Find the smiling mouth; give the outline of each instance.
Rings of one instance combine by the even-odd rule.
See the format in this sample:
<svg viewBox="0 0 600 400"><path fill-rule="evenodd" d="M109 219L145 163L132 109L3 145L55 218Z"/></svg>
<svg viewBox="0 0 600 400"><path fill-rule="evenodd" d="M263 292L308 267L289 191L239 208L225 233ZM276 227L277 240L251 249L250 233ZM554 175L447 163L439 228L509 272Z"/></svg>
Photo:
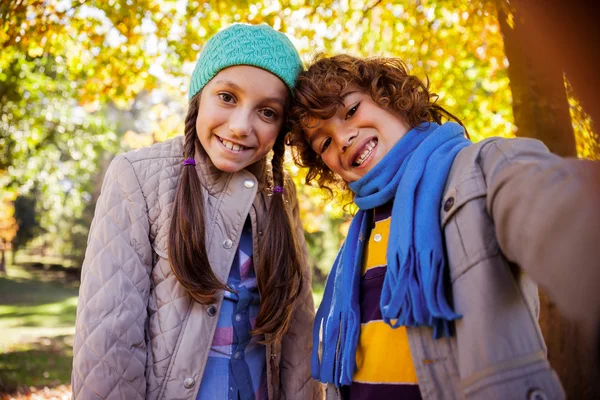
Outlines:
<svg viewBox="0 0 600 400"><path fill-rule="evenodd" d="M225 147L230 150L235 152L239 152L250 149L250 147L246 147L242 145L232 142L226 139L220 138L222 137L216 136L223 145Z"/></svg>
<svg viewBox="0 0 600 400"><path fill-rule="evenodd" d="M375 147L377 146L378 140L374 138L369 142L365 145L364 149L359 153L352 163L352 167L357 167L361 165L369 156L372 152Z"/></svg>

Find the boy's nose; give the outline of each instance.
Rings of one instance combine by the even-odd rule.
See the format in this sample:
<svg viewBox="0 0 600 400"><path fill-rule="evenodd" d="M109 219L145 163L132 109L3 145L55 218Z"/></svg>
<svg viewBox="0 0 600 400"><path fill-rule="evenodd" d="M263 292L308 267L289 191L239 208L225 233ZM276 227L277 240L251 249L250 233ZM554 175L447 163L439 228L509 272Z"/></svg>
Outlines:
<svg viewBox="0 0 600 400"><path fill-rule="evenodd" d="M343 153L350 147L357 136L357 133L352 131L348 131L348 132L342 134L340 137L339 141L340 147L341 152Z"/></svg>

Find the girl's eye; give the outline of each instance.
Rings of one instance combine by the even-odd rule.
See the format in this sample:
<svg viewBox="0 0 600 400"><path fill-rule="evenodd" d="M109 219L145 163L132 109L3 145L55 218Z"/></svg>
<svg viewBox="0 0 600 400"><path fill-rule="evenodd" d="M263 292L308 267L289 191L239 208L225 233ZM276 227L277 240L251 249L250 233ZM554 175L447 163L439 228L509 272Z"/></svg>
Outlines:
<svg viewBox="0 0 600 400"><path fill-rule="evenodd" d="M227 93L219 93L218 95L221 99L223 101L226 103L232 103L234 100L233 96L231 94Z"/></svg>
<svg viewBox="0 0 600 400"><path fill-rule="evenodd" d="M325 152L331 143L331 138L327 137L323 142L321 148L321 153Z"/></svg>
<svg viewBox="0 0 600 400"><path fill-rule="evenodd" d="M263 109L265 110L261 110L261 112L263 115L265 117L269 119L274 119L277 117L277 113L274 110L270 109Z"/></svg>
<svg viewBox="0 0 600 400"><path fill-rule="evenodd" d="M353 106L353 107L349 109L345 117L345 120L347 120L353 116L356 112L358 109L360 105L360 102Z"/></svg>

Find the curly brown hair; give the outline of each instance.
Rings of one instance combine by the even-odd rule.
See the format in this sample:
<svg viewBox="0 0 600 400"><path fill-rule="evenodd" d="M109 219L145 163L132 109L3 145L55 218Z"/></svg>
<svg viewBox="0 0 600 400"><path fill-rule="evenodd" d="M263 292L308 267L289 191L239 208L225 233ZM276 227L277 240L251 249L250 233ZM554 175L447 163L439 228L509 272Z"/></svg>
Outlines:
<svg viewBox="0 0 600 400"><path fill-rule="evenodd" d="M308 168L306 183L310 184L315 180L317 185L333 194L331 187L347 190L347 183L327 167L320 157L311 147L304 136L304 128L314 127L313 121L324 120L332 117L343 103L342 92L350 85L356 86L363 91L368 92L377 104L403 117L406 123L413 128L424 122L434 122L441 124L443 118L455 121L464 126L459 119L436 103L438 96L429 91L429 80L423 81L408 72L408 68L400 59L383 57L361 58L343 54L330 57L318 56L317 60L305 71L298 78L295 89L295 94L290 114L291 133L287 143L292 146L292 152L295 163L299 166Z"/></svg>

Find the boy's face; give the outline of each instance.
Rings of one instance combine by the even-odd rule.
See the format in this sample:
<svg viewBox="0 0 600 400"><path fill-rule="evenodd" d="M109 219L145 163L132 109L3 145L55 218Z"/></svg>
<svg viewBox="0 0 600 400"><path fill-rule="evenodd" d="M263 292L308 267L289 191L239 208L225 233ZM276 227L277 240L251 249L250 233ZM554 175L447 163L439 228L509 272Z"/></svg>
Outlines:
<svg viewBox="0 0 600 400"><path fill-rule="evenodd" d="M386 155L389 150L411 129L401 117L378 105L369 94L351 85L341 94L344 99L344 104L338 108L334 116L326 120L309 121L309 128L304 129L305 137L314 151L321 156L324 163L334 172L339 175L347 182L352 182L361 178Z"/></svg>

